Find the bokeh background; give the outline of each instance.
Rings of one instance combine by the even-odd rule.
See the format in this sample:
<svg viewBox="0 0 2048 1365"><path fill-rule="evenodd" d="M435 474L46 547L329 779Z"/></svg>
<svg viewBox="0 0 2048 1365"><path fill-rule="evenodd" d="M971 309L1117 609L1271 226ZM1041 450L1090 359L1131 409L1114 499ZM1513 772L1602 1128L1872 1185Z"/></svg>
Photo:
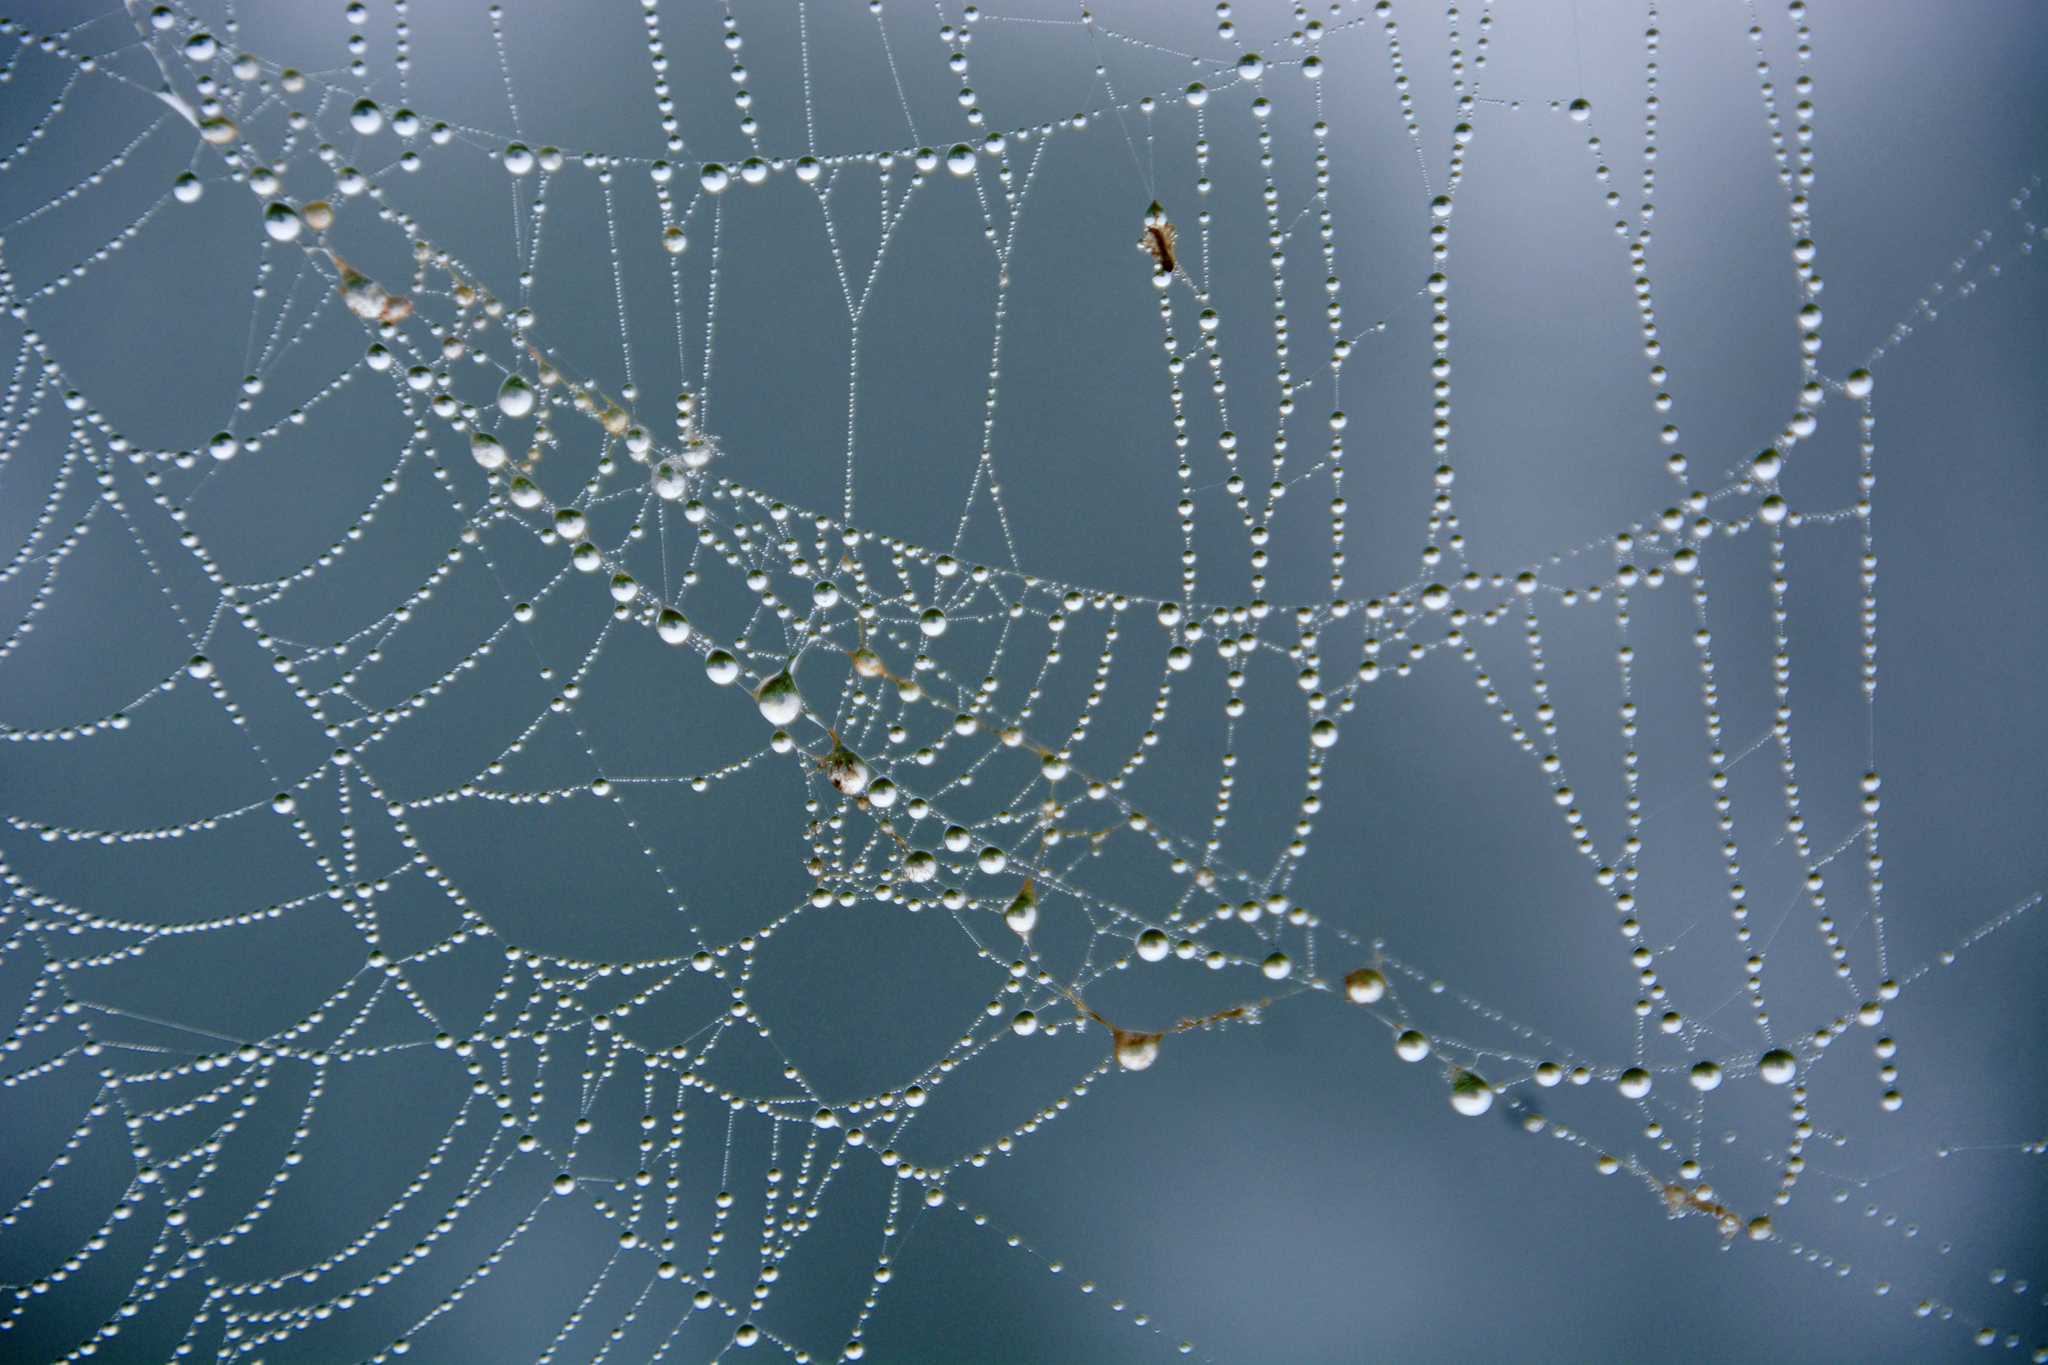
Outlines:
<svg viewBox="0 0 2048 1365"><path fill-rule="evenodd" d="M657 114L641 8L626 4L336 3L177 9L177 26L142 48L147 9L39 3L16 17L74 60L8 42L0 91L0 231L11 302L2 350L32 331L62 368L58 382L142 451L194 449L305 405L309 419L257 451L191 469L106 461L124 502L102 507L47 587L33 567L0 582L0 620L28 621L0 661L0 721L55 730L130 707L128 728L72 741L0 744L0 855L17 878L0 989L31 1027L59 979L80 1013L24 1033L9 1075L63 1052L80 1023L112 1048L0 1090L0 1199L53 1180L0 1233L0 1280L26 1289L0 1358L63 1359L116 1311L162 1221L150 1202L57 1283L134 1176L116 1112L64 1147L104 1098L98 1067L142 1069L291 1027L365 969L366 945L339 910L153 940L23 928L49 896L89 914L178 925L318 893L320 869L264 812L177 840L43 842L34 831L158 828L268 801L332 749L252 634L215 620L218 593L175 539L194 531L231 581L294 573L356 523L408 438L399 404L358 365L366 335L333 308L271 335L300 248L266 245L260 204L151 92L194 79L177 46L195 27L313 79L316 128L286 152L285 193L330 193L333 171L310 153L326 137L493 292L531 304L537 339L609 388L698 386L722 474L797 507L986 563L1105 592L1180 597L1178 499L1155 294L1131 248L1156 197L1182 227L1211 210L1233 425L1251 451L1269 449L1277 414L1252 99L1270 99L1283 202L1306 203L1313 122L1328 124L1346 332L1358 343L1340 373L1325 368L1311 219L1289 246L1299 448L1318 445L1321 413L1347 413L1346 596L1383 597L1415 581L1439 456L1430 450L1430 197L1442 192L1454 124L1453 48L1478 101L1451 224L1452 448L1470 561L1489 574L1535 568L1558 748L1599 838L1618 843L1621 757L1612 605L1560 603L1613 572L1607 541L1685 490L1665 472L1665 421L1713 493L1783 429L1797 402L1798 293L1760 81L1791 103L1796 19L1781 6L1603 1L1395 6L1418 133L1402 117L1382 18L1238 3L1230 43L1207 6L988 5L973 26L970 128L939 25L963 15L886 2L659 9L684 152L672 153ZM1823 848L1849 836L1873 765L1883 775L1884 933L1892 976L1932 964L1887 1010L1907 1103L1880 1112L1871 1033L1854 1028L1812 1074L1812 1163L1784 1208L1768 1206L1790 1125L1782 1092L1734 1079L1708 1099L1701 1157L1721 1194L1779 1237L1724 1249L1703 1218L1669 1220L1657 1196L1586 1149L1523 1131L1532 1107L1594 1147L1671 1165L1611 1087L1517 1087L1487 1117L1461 1118L1434 1067L1401 1064L1380 1018L1316 993L1169 1044L948 1190L956 1207L904 1214L890 1280L864 1330L868 1359L1144 1361L1927 1361L1971 1356L1977 1324L2048 1344L2048 1137L2040 908L1938 964L1980 926L2048 886L2048 308L2032 199L2048 162L2048 15L2031 3L1814 3L1814 241L1825 280L1822 372L1874 371L1879 691L1861 697L1860 521L1791 532L1794 747L1805 812ZM1319 969L1385 948L1448 989L1405 984L1422 1028L1504 1046L1471 999L1578 1056L1623 1065L1636 1051L1638 986L1548 783L1438 653L1359 692L1292 886L1331 929ZM615 806L455 802L415 813L413 830L502 941L534 951L626 963L725 942L799 904L806 794L794 765L761 763L704 794L656 784ZM313 1069L276 1067L273 1089L219 1156L191 1220L209 1236L257 1195L288 1147L303 1155L263 1229L125 1318L96 1355L138 1361L223 1348L218 1323L194 1325L206 1274L223 1283L335 1254L383 1215L452 1123L468 1078L427 1028L380 1014L365 1037L401 1045L329 1071L315 1116L292 1136ZM413 1338L412 1360L648 1359L684 1314L586 1200L549 1198L574 1083L551 1103L545 1150L497 1174L432 1258L395 1285L254 1355L348 1361L383 1352L536 1207L539 1217L482 1287ZM945 1050L1001 978L944 916L870 903L804 913L761 949L748 989L785 1054L833 1102L902 1087ZM1762 1046L1729 935L1693 639L1683 588L1638 594L1634 621L1648 941L1678 945L1659 970L1731 1063ZM1089 114L1011 147L1024 193L1013 230L988 159L921 187L898 223L860 321L850 480L847 403L857 301L881 236L875 169L840 174L827 209L787 171L719 202L716 335L707 343L712 205L691 218L676 303L647 162L706 163L752 152L731 103L728 12L742 35L762 155L844 157ZM750 702L627 631L607 643L575 728L530 745L510 786L706 772L756 751ZM543 709L609 619L599 591L570 582L487 666L363 759L388 792L410 799L475 777ZM263 612L265 630L308 650L353 638L429 572L482 479L459 458L443 481L414 461L363 538ZM784 1266L762 1326L817 1359L834 1359L873 1287L891 1174L853 1159ZM1811 1031L1855 1006L1834 980L1784 845L1774 749L1733 769L1738 834L1786 1031ZM948 1165L1022 1123L1102 1062L1102 1031L1010 1041L948 1079L901 1145L923 1165ZM402 701L503 625L560 564L492 531L419 622L385 646L365 693ZM1765 736L1772 648L1766 542L1712 542L1704 564L1730 753ZM1297 817L1303 727L1290 667L1253 673L1228 856L1270 865ZM49 555L97 491L54 398L8 432L0 531ZM1191 833L1207 816L1224 738L1213 659L1180 687L1163 749L1130 799ZM1657 29L1655 240L1648 255L1672 406L1653 411L1632 272L1586 137L1601 136L1625 202L1640 190L1646 28ZM757 1225L767 1126L699 1111L686 1141L685 1256L729 1187L737 1258ZM1089 1000L1115 1017L1171 1020L1262 993L1251 974L1177 962L1109 974ZM1220 485L1213 407L1192 400L1205 603L1243 604L1246 547ZM1267 597L1327 601L1328 482L1305 479L1276 512ZM1838 392L1794 452L1783 488L1796 509L1856 501L1857 412ZM419 968L423 988L466 1033L502 969L497 941ZM1105 754L1143 729L1160 638L1137 610L1114 672L1133 681L1100 720ZM512 139L562 147L536 252L497 150ZM410 270L403 232L346 204L328 243L381 280ZM451 910L415 876L379 902L388 941L409 951L451 931ZM612 1085L582 1151L590 1175L629 1171L640 1097ZM1856 844L1829 869L1860 981L1882 976ZM1470 629L1520 711L1533 701L1520 618ZM348 144L352 92L456 132L445 146L386 129ZM299 797L318 837L360 824L365 861L404 856L370 813ZM999 271L1008 270L990 448L1005 513L977 485ZM783 1093L766 1052L728 1049L719 1082L743 1094ZM699 1315L670 1359L733 1354L733 1319ZM1195 79L1215 88L1203 111L1214 192L1196 195L1195 113L1176 96ZM678 1036L720 1008L725 982L675 1003ZM1314 18L1327 32L1317 83L1287 35ZM203 1137L203 1115L142 1132L162 1152ZM432 1194L393 1218L405 1247L439 1217ZM1077 612L1067 653L1086 662L1108 613ZM707 582L693 619L721 629L736 598ZM241 712L178 671L201 652ZM1081 971L1085 935L1046 935L1045 952ZM1325 655L1354 659L1360 620L1325 634ZM165 199L190 167L208 181L193 204ZM1259 83L1235 79L1240 48L1272 65ZM105 965L46 971L50 956L109 954ZM946 639L967 670L991 634Z"/></svg>

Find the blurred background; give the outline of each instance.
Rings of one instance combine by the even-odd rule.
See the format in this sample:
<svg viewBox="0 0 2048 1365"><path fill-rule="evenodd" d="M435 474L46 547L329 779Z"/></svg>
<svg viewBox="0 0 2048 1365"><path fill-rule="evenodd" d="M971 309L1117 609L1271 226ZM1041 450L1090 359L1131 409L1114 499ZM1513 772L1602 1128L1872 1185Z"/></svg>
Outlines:
<svg viewBox="0 0 2048 1365"><path fill-rule="evenodd" d="M1338 5L505 4L71 5L48 0L0 42L0 244L9 384L0 412L0 799L8 1040L0 1102L0 1357L143 1359L700 1360L746 1351L885 1360L1554 1361L1939 1360L2048 1346L2048 1029L2042 889L2048 885L2048 334L2036 196L2048 148L2048 15L2031 3ZM834 731L937 816L903 829L926 850L954 820L1013 861L999 877L950 852L917 910L875 896L889 841L814 907L811 826L842 804L802 755L774 752L754 702L635 625L493 496L462 435L364 356L377 328L341 307L336 257L416 307L391 349L451 335L454 275L505 309L438 369L518 455L532 428L490 406L525 342L629 406L668 451L684 387L721 453L689 492L773 554L772 500L823 573L859 529L836 615L888 591L949 604L941 638L887 606L884 657L936 697L979 686L1086 778L1124 775L1096 828L1136 809L1226 888L1213 895L1127 829L1082 855L1034 847L1035 759L920 706L891 741L828 649L804 657L805 748ZM591 535L759 683L788 645L739 569L705 552L674 504L636 492L590 505ZM1161 600L1198 615L1262 600L1257 658L1167 670ZM1186 928L1228 960L1133 958L1134 929L1272 892L1316 919ZM1618 630L1615 535L1666 564L1665 509L1714 518L1697 573L1634 588ZM1054 986L1139 1032L1265 999L1253 1018L1167 1036L1149 1069L1121 1072ZM1634 868L1635 915L1682 1034L1649 1023L1602 864ZM1003 994L1020 942L993 913L1054 854L1076 894L1045 894L1024 993ZM601 458L596 426L566 410L533 479L565 506ZM1768 1241L1668 1214L1665 1181L1772 1222ZM1782 447L1785 567L1774 567L1751 458ZM816 1209L757 1256L774 1167L802 1185ZM1174 223L1182 278L1161 292L1137 241L1154 200ZM1470 569L1464 660L1417 594ZM1319 651L1336 747L1309 747L1303 653ZM931 1095L888 1139L927 1181L881 1165L879 1096ZM1807 1112L1753 1069L1767 1046L1797 1050ZM1499 1088L1485 1115L1453 1111L1447 1056ZM265 230L269 201L335 206L286 242ZM1393 990L1367 1009L1327 987L1378 960ZM1788 749L1773 736L1778 629L1789 643ZM1534 1081L1543 1058L1597 1073L1585 1088ZM1414 1066L1389 1041L1411 1024L1440 1043ZM1903 986L1871 1029L1852 1021L1887 978ZM1558 782L1573 784L1590 856L1560 817ZM1882 776L1874 870L1861 779ZM1639 1063L1657 1079L1640 1105L1611 1083ZM1003 1021L1028 1002L1055 1028L1019 1037ZM238 126L222 144L201 138L209 98ZM1752 941L1735 940L1729 882L1744 883ZM1226 392L1201 375L1208 308ZM1728 1071L1710 1095L1684 1083L1701 1058ZM849 865L876 814L847 806ZM1839 959L1806 888L1821 871ZM1801 403L1809 330L1823 395ZM932 554L994 571L938 580ZM1768 1030L1745 985L1763 955Z"/></svg>

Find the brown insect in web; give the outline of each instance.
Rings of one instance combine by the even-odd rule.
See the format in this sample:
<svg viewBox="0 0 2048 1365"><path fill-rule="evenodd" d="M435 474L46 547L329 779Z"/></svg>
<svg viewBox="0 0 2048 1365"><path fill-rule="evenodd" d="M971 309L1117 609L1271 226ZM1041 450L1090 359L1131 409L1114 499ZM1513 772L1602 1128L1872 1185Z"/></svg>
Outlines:
<svg viewBox="0 0 2048 1365"><path fill-rule="evenodd" d="M1144 222L1144 233L1137 244L1138 249L1147 251L1152 255L1157 274L1170 275L1176 272L1177 264L1174 251L1176 231L1174 226L1168 219L1162 206L1155 199L1148 208Z"/></svg>

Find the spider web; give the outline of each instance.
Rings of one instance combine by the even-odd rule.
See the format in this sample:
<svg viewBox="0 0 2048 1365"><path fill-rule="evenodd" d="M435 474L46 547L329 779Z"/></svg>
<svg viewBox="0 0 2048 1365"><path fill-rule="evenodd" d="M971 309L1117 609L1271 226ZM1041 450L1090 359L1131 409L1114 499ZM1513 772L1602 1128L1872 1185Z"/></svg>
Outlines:
<svg viewBox="0 0 2048 1365"><path fill-rule="evenodd" d="M1612 100L1528 95L1535 71L1585 70L1576 19L1349 4L1193 19L803 3L785 12L646 5L524 27L520 10L454 19L403 3L289 18L172 5L5 29L7 389L0 410L8 527L5 903L10 1206L0 1221L7 1332L19 1357L710 1359L753 1348L802 1361L919 1355L889 1311L956 1254L1085 1294L1076 1348L1045 1345L1028 1303L970 1281L1019 1353L1203 1354L1197 1287L1145 1281L1092 1233L1037 1216L1058 1182L1004 1173L1088 1118L1272 1034L1319 1029L1348 1068L1394 1055L1418 1131L1488 1115L1487 1138L1584 1199L1603 1173L1632 1187L1622 1218L1679 1220L1687 1247L1796 1260L1878 1302L1870 1331L1930 1318L1920 1351L2048 1340L2013 1246L1934 1185L1886 1184L1905 1164L2044 1152L2036 1110L1914 1101L1912 1004L1959 962L2010 1008L2026 988L1982 952L2038 921L2038 890L1925 922L1948 946L1888 924L1878 732L1877 380L1920 330L2032 262L2034 178L1861 360L1825 364L1811 31L1804 5L1732 29L1783 230L1766 296L1781 355L1752 400L1678 428L1690 346L1660 326L1657 155L1668 15L1632 11ZM1508 442L1460 386L1514 333L1501 278L1457 251L1528 184L1482 157L1490 131L1557 151L1533 172L1599 269L1632 281L1627 328L1564 334L1596 372L1631 371L1590 492L1488 503ZM1511 888L1437 861L1416 889L1394 885L1409 800L1501 840ZM281 58L341 35L350 61L301 73ZM1970 1187L2026 1206L2034 1164Z"/></svg>

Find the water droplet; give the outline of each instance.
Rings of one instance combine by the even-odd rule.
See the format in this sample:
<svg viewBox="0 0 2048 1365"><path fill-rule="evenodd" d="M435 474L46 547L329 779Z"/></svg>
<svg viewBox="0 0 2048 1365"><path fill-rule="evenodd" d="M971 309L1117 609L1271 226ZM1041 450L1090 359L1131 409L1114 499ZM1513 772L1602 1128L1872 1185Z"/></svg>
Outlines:
<svg viewBox="0 0 2048 1365"><path fill-rule="evenodd" d="M297 210L290 204L277 200L266 207L263 218L265 231L274 240L287 243L296 240L301 234L304 224Z"/></svg>
<svg viewBox="0 0 2048 1365"><path fill-rule="evenodd" d="M639 586L636 580L624 572L614 573L610 586L610 592L615 601L621 604L631 603L639 594Z"/></svg>
<svg viewBox="0 0 2048 1365"><path fill-rule="evenodd" d="M1154 927L1145 930L1137 936L1135 943L1136 950L1140 958L1147 962L1157 962L1164 959L1170 951L1169 937L1161 930Z"/></svg>
<svg viewBox="0 0 2048 1365"><path fill-rule="evenodd" d="M1422 604L1431 611L1442 610L1450 601L1450 590L1442 584L1430 584L1421 595Z"/></svg>
<svg viewBox="0 0 2048 1365"><path fill-rule="evenodd" d="M1429 1055L1430 1045L1428 1038L1418 1030L1408 1029L1398 1034L1394 1041L1396 1053L1404 1061L1417 1062Z"/></svg>
<svg viewBox="0 0 2048 1365"><path fill-rule="evenodd" d="M931 852L920 850L914 850L906 856L903 866L903 875L906 880L916 883L928 883L936 877L938 869L937 860Z"/></svg>
<svg viewBox="0 0 2048 1365"><path fill-rule="evenodd" d="M1241 80L1251 82L1259 80L1263 75L1265 64L1262 57L1256 53L1246 53L1237 62L1237 71Z"/></svg>
<svg viewBox="0 0 2048 1365"><path fill-rule="evenodd" d="M1688 1077L1693 1087L1703 1092L1717 1088L1723 1080L1722 1068L1714 1061L1701 1061L1692 1067Z"/></svg>
<svg viewBox="0 0 2048 1365"><path fill-rule="evenodd" d="M1036 925L1038 917L1038 901L1032 882L1028 879L1006 910L1004 916L1006 924L1015 932L1021 935L1028 935Z"/></svg>
<svg viewBox="0 0 2048 1365"><path fill-rule="evenodd" d="M741 1327L735 1332L734 1339L735 1344L742 1347L750 1347L758 1342L760 1334L758 1329L750 1323Z"/></svg>
<svg viewBox="0 0 2048 1365"><path fill-rule="evenodd" d="M731 685L739 675L739 664L735 657L725 650L714 650L706 657L705 666L707 675L714 684L721 686Z"/></svg>
<svg viewBox="0 0 2048 1365"><path fill-rule="evenodd" d="M1220 317L1214 309L1205 309L1198 316L1198 325L1203 332L1215 332L1220 324ZM1232 448L1226 445L1226 449Z"/></svg>
<svg viewBox="0 0 2048 1365"><path fill-rule="evenodd" d="M1310 79L1318 79L1323 72L1324 64L1321 58L1317 56L1310 56L1303 61L1302 68L1304 76Z"/></svg>
<svg viewBox="0 0 2048 1365"><path fill-rule="evenodd" d="M1292 966L1291 960L1282 952L1276 951L1265 958L1261 964L1262 973L1269 979L1277 981L1285 979L1291 974Z"/></svg>
<svg viewBox="0 0 2048 1365"><path fill-rule="evenodd" d="M535 165L535 156L531 149L523 143L513 142L506 147L501 156L502 163L507 171L514 176L523 176L531 172Z"/></svg>
<svg viewBox="0 0 2048 1365"><path fill-rule="evenodd" d="M716 195L724 193L731 183L730 174L724 167L716 163L710 163L703 166L700 173L700 184L706 193Z"/></svg>
<svg viewBox="0 0 2048 1365"><path fill-rule="evenodd" d="M1576 122L1585 122L1590 118L1591 106L1588 100L1582 98L1571 101L1568 110L1571 119Z"/></svg>
<svg viewBox="0 0 2048 1365"><path fill-rule="evenodd" d="M944 634L947 628L947 617L941 608L933 607L924 611L919 618L919 628L924 635L935 638Z"/></svg>
<svg viewBox="0 0 2048 1365"><path fill-rule="evenodd" d="M1843 384L1844 393L1851 398L1859 400L1868 397L1873 388L1874 382L1873 377L1867 369L1857 369L1848 375Z"/></svg>
<svg viewBox="0 0 2048 1365"><path fill-rule="evenodd" d="M758 185L764 182L770 172L766 162L758 157L749 157L740 165L740 174L743 182L749 185Z"/></svg>
<svg viewBox="0 0 2048 1365"><path fill-rule="evenodd" d="M187 664L187 671L192 678L202 680L210 678L215 671L213 663L202 655L194 655Z"/></svg>
<svg viewBox="0 0 2048 1365"><path fill-rule="evenodd" d="M1451 1085L1450 1102L1459 1114L1475 1117L1484 1114L1490 1109L1493 1101L1493 1091L1485 1080L1474 1072L1459 1070Z"/></svg>
<svg viewBox="0 0 2048 1365"><path fill-rule="evenodd" d="M679 645L684 643L690 638L691 632L690 624L682 614L671 608L663 608L657 622L657 631L660 639L671 645Z"/></svg>
<svg viewBox="0 0 2048 1365"><path fill-rule="evenodd" d="M1131 1071L1139 1071L1149 1068L1158 1058L1160 1035L1152 1033L1134 1033L1119 1029L1113 1029L1115 1040L1115 1057L1121 1068Z"/></svg>
<svg viewBox="0 0 2048 1365"><path fill-rule="evenodd" d="M1007 865L1007 857L1002 849L991 846L983 848L977 858L977 865L982 872L993 875L1002 872ZM952 840L949 832L948 843L950 848Z"/></svg>
<svg viewBox="0 0 2048 1365"><path fill-rule="evenodd" d="M224 461L233 458L240 448L238 440L229 432L218 432L210 439L208 445L208 452L215 460Z"/></svg>
<svg viewBox="0 0 2048 1365"><path fill-rule="evenodd" d="M1856 1010L1856 1019L1859 1024L1866 1027L1872 1027L1881 1022L1884 1016L1882 1004L1872 1001L1863 1004Z"/></svg>
<svg viewBox="0 0 2048 1365"><path fill-rule="evenodd" d="M974 172L977 160L975 150L966 144L956 144L947 154L946 162L948 170L957 177L966 177Z"/></svg>
<svg viewBox="0 0 2048 1365"><path fill-rule="evenodd" d="M553 1182L553 1189L556 1194L565 1196L573 1192L576 1186L576 1182L573 1176L565 1172L558 1175Z"/></svg>
<svg viewBox="0 0 2048 1365"><path fill-rule="evenodd" d="M1546 1061L1539 1064L1534 1073L1538 1084L1547 1088L1556 1086L1564 1079L1565 1071L1560 1065L1551 1061Z"/></svg>
<svg viewBox="0 0 2048 1365"><path fill-rule="evenodd" d="M761 713L771 724L782 727L793 723L802 714L803 702L792 674L786 669L764 681L754 695Z"/></svg>
<svg viewBox="0 0 2048 1365"><path fill-rule="evenodd" d="M1759 1216L1750 1220L1747 1226L1748 1235L1754 1240L1759 1241L1767 1240L1771 1237L1772 1231L1771 1219L1767 1216Z"/></svg>
<svg viewBox="0 0 2048 1365"><path fill-rule="evenodd" d="M292 814L295 809L295 799L288 794L281 793L273 798L271 805L272 810L279 814Z"/></svg>
<svg viewBox="0 0 2048 1365"><path fill-rule="evenodd" d="M1027 1009L1018 1012L1014 1017L1011 1025L1013 1032L1020 1036L1029 1036L1037 1031L1038 1021L1034 1012Z"/></svg>
<svg viewBox="0 0 2048 1365"><path fill-rule="evenodd" d="M1639 1099L1649 1094L1652 1087L1652 1078L1648 1071L1639 1067L1633 1067L1624 1071L1618 1079L1617 1088L1623 1096L1632 1099Z"/></svg>
<svg viewBox="0 0 2048 1365"><path fill-rule="evenodd" d="M216 117L201 121L197 127L202 139L210 145L220 146L234 141L239 133L237 125L231 120L224 117Z"/></svg>
<svg viewBox="0 0 2048 1365"><path fill-rule="evenodd" d="M487 470L496 470L507 466L509 459L501 444L490 433L474 432L471 437L471 449L473 457L480 466ZM568 538L582 535L580 528Z"/></svg>
<svg viewBox="0 0 2048 1365"><path fill-rule="evenodd" d="M188 60L198 63L211 61L218 51L217 41L209 34L202 31L193 34L185 43L183 51Z"/></svg>
<svg viewBox="0 0 2048 1365"><path fill-rule="evenodd" d="M179 202L188 204L193 203L200 199L204 192L204 183L194 174L188 171L179 175L173 183L173 195Z"/></svg>
<svg viewBox="0 0 2048 1365"><path fill-rule="evenodd" d="M1326 749L1335 745L1339 737L1339 729L1333 720L1326 718L1320 718L1311 727L1309 736L1313 747Z"/></svg>
<svg viewBox="0 0 2048 1365"><path fill-rule="evenodd" d="M1431 202L1430 207L1433 217L1439 220L1447 219L1451 214L1453 206L1452 201L1448 195L1441 195L1434 198Z"/></svg>
<svg viewBox="0 0 2048 1365"><path fill-rule="evenodd" d="M516 419L526 417L535 407L536 396L531 386L519 375L515 373L508 376L501 386L497 398L498 407L506 417Z"/></svg>
<svg viewBox="0 0 2048 1365"><path fill-rule="evenodd" d="M385 120L383 112L373 100L365 98L356 102L351 108L349 117L351 125L358 133L366 136L374 134L382 128Z"/></svg>
<svg viewBox="0 0 2048 1365"><path fill-rule="evenodd" d="M815 183L821 176L823 168L820 162L814 157L806 156L798 159L794 169L799 180L806 184Z"/></svg>
<svg viewBox="0 0 2048 1365"><path fill-rule="evenodd" d="M1191 107L1200 108L1205 105L1209 97L1209 92L1206 86L1200 82L1195 82L1188 85L1185 96L1186 101Z"/></svg>
<svg viewBox="0 0 2048 1365"><path fill-rule="evenodd" d="M1377 969L1361 968L1351 972L1344 977L1347 996L1353 1003L1374 1004L1384 996L1387 984L1385 977Z"/></svg>

